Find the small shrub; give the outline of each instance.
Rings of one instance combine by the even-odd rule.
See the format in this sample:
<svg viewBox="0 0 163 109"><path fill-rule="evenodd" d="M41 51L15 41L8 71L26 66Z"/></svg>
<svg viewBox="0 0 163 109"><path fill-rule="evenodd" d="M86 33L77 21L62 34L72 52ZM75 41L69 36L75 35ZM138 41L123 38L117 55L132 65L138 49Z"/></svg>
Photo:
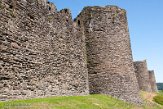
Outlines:
<svg viewBox="0 0 163 109"><path fill-rule="evenodd" d="M10 10L9 13L13 18L16 18L16 11L14 10Z"/></svg>
<svg viewBox="0 0 163 109"><path fill-rule="evenodd" d="M4 7L1 0L0 1L0 9L3 9Z"/></svg>
<svg viewBox="0 0 163 109"><path fill-rule="evenodd" d="M2 5L2 1L0 0L0 9Z"/></svg>
<svg viewBox="0 0 163 109"><path fill-rule="evenodd" d="M154 100L155 102L161 105L163 105L163 95L162 94L160 94L156 96L155 95Z"/></svg>
<svg viewBox="0 0 163 109"><path fill-rule="evenodd" d="M49 15L48 17L48 21L51 22L52 22L53 18L53 16Z"/></svg>

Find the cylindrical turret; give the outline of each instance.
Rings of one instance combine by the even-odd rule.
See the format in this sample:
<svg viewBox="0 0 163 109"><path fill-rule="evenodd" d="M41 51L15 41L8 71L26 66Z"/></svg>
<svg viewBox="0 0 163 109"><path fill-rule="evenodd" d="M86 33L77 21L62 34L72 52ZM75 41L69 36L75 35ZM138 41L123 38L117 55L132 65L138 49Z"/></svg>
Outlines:
<svg viewBox="0 0 163 109"><path fill-rule="evenodd" d="M138 81L140 91L141 90L151 92L151 87L149 79L149 75L148 71L147 64L146 60L142 61L138 61L134 62L135 71Z"/></svg>
<svg viewBox="0 0 163 109"><path fill-rule="evenodd" d="M148 71L149 73L149 79L151 86L152 92L157 92L158 91L156 83L155 75L154 70L150 70Z"/></svg>
<svg viewBox="0 0 163 109"><path fill-rule="evenodd" d="M134 72L134 68L132 60L133 60L132 55L129 36L128 27L126 16L126 11L115 6L108 6L106 7L88 7L84 8L80 15L79 15L77 19L78 25L83 26L85 27L84 33L86 37L87 60L88 64L89 78L90 93L97 93L108 94L121 99L132 102L139 102L138 89L138 85L135 73Z"/></svg>
<svg viewBox="0 0 163 109"><path fill-rule="evenodd" d="M49 13L50 13L54 14L52 13L57 12L57 8L56 7L53 3L49 2L47 3L48 7L47 7L49 11Z"/></svg>

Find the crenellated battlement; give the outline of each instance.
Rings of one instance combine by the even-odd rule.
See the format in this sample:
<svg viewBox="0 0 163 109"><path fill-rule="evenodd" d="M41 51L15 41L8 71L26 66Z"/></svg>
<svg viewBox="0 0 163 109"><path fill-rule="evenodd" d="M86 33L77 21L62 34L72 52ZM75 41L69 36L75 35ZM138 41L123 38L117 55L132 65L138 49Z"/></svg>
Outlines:
<svg viewBox="0 0 163 109"><path fill-rule="evenodd" d="M52 13L57 12L57 8L56 7L53 3L47 2L47 7L50 13Z"/></svg>

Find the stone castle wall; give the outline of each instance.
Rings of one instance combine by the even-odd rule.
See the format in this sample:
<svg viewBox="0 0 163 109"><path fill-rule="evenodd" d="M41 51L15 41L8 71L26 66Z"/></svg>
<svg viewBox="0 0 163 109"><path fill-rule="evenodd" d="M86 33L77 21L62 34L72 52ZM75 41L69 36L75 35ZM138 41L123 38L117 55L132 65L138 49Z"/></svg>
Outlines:
<svg viewBox="0 0 163 109"><path fill-rule="evenodd" d="M138 82L144 81L139 78L137 80L134 68L129 33L125 9L124 10L115 6L97 7L85 7L83 10L73 22L69 8L58 11L54 5L46 0L1 0L0 3L0 100L28 98L62 95L86 95L90 93L97 93L108 94L126 101L137 103L140 103ZM136 65L139 72L146 70L146 65ZM144 73L140 73L145 78L150 75ZM146 82L142 82L147 84Z"/></svg>
<svg viewBox="0 0 163 109"><path fill-rule="evenodd" d="M149 79L152 91L153 92L157 92L158 91L156 83L155 75L154 70L150 70L148 71L149 73Z"/></svg>
<svg viewBox="0 0 163 109"><path fill-rule="evenodd" d="M0 100L7 99L12 99L27 98L47 96L60 95L86 95L89 93L88 86L88 73L86 64L85 47L85 41L84 37L78 36L74 34L82 34L74 25L72 20L70 11L67 8L57 12L54 5L47 4L46 7L35 0L31 1L14 0L12 3L11 0L5 0L1 2L0 17ZM54 10L54 12L51 11Z"/></svg>
<svg viewBox="0 0 163 109"><path fill-rule="evenodd" d="M82 13L78 16L76 20L83 26L84 26L84 33L86 37L86 41L87 59L88 65L89 81L90 93L97 93L108 94L121 99L132 102L139 102L139 99L138 94L139 90L132 60L132 54L130 44L130 40L128 31L128 27L125 10L119 8L115 6L108 6L104 7L87 7L83 9Z"/></svg>
<svg viewBox="0 0 163 109"><path fill-rule="evenodd" d="M135 71L138 81L140 91L141 90L151 92L152 91L150 82L149 78L149 74L147 66L147 64L146 60L142 61L138 61L134 62Z"/></svg>

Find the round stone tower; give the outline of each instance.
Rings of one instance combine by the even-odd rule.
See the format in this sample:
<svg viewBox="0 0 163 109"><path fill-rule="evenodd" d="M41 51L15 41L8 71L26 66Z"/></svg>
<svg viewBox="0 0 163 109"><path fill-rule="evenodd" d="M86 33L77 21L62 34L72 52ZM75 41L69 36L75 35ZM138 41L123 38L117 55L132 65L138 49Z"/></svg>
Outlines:
<svg viewBox="0 0 163 109"><path fill-rule="evenodd" d="M90 93L97 93L108 94L121 99L132 102L140 102L140 100L138 94L139 90L137 81L136 76L134 72L132 53L130 44L130 40L126 15L126 11L122 9L115 6L97 7L87 7L83 9L83 10L77 18L76 20L80 26L84 26L84 33L86 37L86 42L87 58L89 75L89 79Z"/></svg>
<svg viewBox="0 0 163 109"><path fill-rule="evenodd" d="M158 91L156 83L155 75L154 70L150 70L148 71L149 73L149 79L151 86L152 92L157 92Z"/></svg>
<svg viewBox="0 0 163 109"><path fill-rule="evenodd" d="M141 90L151 92L151 87L149 79L149 74L147 66L147 64L146 60L142 61L138 61L134 62L135 71L138 81L140 91Z"/></svg>

